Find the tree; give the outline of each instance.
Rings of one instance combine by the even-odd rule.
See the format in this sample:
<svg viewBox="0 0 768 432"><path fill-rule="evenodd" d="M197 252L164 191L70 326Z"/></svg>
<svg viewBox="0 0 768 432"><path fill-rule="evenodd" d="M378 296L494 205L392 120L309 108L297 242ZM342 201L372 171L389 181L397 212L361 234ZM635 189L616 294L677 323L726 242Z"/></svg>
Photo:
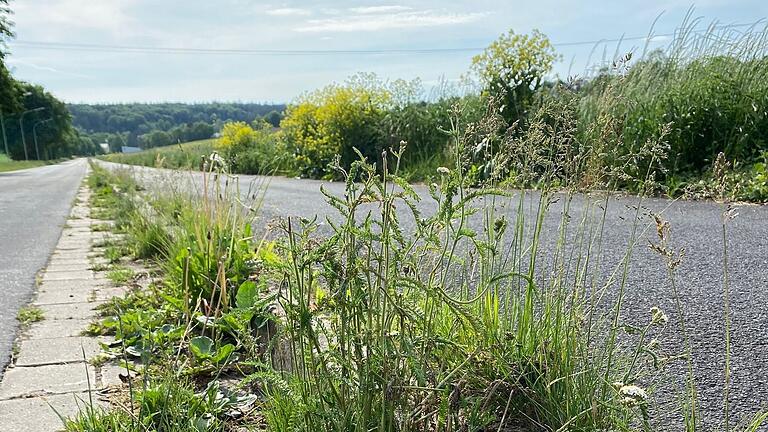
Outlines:
<svg viewBox="0 0 768 432"><path fill-rule="evenodd" d="M41 158L50 158L67 157L78 153L78 149L82 148L80 140L72 126L71 116L64 103L45 90L42 86L17 81L18 91L24 96L20 99L22 112L27 112L23 118L23 122L19 121L20 114L6 115L6 128L10 151L10 156L15 159L20 159L25 157L36 158L39 152ZM35 131L37 136L38 146L37 151L34 145ZM24 141L19 128L23 123L24 130ZM26 153L24 148L26 143Z"/></svg>
<svg viewBox="0 0 768 432"><path fill-rule="evenodd" d="M282 115L279 111L274 110L264 115L263 119L274 127L279 127L280 123L282 119Z"/></svg>
<svg viewBox="0 0 768 432"><path fill-rule="evenodd" d="M191 134L197 137L182 140L210 138L213 132L202 134L208 131L197 127L199 122L219 130L221 124L217 124L219 120L242 121L248 122L267 115L272 111L278 114L284 109L284 105L274 104L242 103L217 103L195 104L167 103L151 104L139 103L129 104L101 104L97 105L71 104L67 106L72 111L74 126L88 134L93 134L98 132L119 133L129 132L138 135L147 134L155 130L170 131L176 129L175 133Z"/></svg>
<svg viewBox="0 0 768 432"><path fill-rule="evenodd" d="M212 125L202 121L198 121L191 125L188 132L187 141L207 139L212 137L214 133L214 129Z"/></svg>
<svg viewBox="0 0 768 432"><path fill-rule="evenodd" d="M532 103L535 94L541 85L545 75L551 71L555 61L559 58L548 38L538 30L534 30L531 35L520 35L511 30L488 46L483 52L472 59L472 69L478 76L487 94L496 98L502 106L502 115L510 125L516 121L523 119Z"/></svg>
<svg viewBox="0 0 768 432"><path fill-rule="evenodd" d="M172 144L172 139L169 133L161 130L156 130L151 132L140 137L140 141L144 149L150 148L166 146Z"/></svg>
<svg viewBox="0 0 768 432"><path fill-rule="evenodd" d="M12 30L13 25L9 17L12 12L8 6L9 0L0 0L0 115L5 115L18 112L21 108L21 103L19 97L19 87L18 83L11 75L5 64L6 46L7 41L15 36ZM4 142L0 148L4 151L7 143ZM4 139L1 135L0 139Z"/></svg>
<svg viewBox="0 0 768 432"><path fill-rule="evenodd" d="M13 38L15 35L13 31L13 22L9 19L12 12L9 6L9 0L0 0L0 44L2 45L0 48L0 60L5 57L6 44L8 40Z"/></svg>

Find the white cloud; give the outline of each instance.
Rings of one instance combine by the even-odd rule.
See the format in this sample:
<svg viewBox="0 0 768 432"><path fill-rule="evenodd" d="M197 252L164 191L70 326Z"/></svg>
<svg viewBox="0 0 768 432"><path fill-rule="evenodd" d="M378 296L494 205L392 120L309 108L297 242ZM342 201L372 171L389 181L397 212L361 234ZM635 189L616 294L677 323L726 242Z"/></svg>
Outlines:
<svg viewBox="0 0 768 432"><path fill-rule="evenodd" d="M428 10L420 11L392 13L386 14L359 14L335 18L307 20L305 24L294 29L299 32L345 32L376 31L396 29L418 28L462 24L477 21L487 14L478 12L460 14L456 13L437 13Z"/></svg>
<svg viewBox="0 0 768 432"><path fill-rule="evenodd" d="M381 5L379 6L358 7L350 8L349 10L354 13L359 14L375 14L388 13L409 11L413 9L413 8L407 6L397 5Z"/></svg>
<svg viewBox="0 0 768 432"><path fill-rule="evenodd" d="M18 26L28 25L32 27L36 25L48 28L55 26L65 29L71 33L73 29L88 29L107 30L117 32L131 22L127 9L137 1L133 0L115 0L105 1L79 0L46 0L41 2L18 2L14 4L15 18Z"/></svg>
<svg viewBox="0 0 768 432"><path fill-rule="evenodd" d="M306 16L311 15L310 11L306 9L294 8L279 8L275 9L271 9L264 12L268 15L275 16Z"/></svg>

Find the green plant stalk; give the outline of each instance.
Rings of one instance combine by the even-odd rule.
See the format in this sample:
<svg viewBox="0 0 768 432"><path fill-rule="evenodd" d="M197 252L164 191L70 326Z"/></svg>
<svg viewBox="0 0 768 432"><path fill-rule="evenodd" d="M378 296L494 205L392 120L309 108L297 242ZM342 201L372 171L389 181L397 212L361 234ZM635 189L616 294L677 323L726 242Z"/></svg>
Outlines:
<svg viewBox="0 0 768 432"><path fill-rule="evenodd" d="M725 209L722 220L723 261L723 284L724 306L725 336L725 368L724 397L723 395L725 431L730 431L730 397L731 349L731 328L730 305L729 275L728 262L728 250L727 229L728 213Z"/></svg>

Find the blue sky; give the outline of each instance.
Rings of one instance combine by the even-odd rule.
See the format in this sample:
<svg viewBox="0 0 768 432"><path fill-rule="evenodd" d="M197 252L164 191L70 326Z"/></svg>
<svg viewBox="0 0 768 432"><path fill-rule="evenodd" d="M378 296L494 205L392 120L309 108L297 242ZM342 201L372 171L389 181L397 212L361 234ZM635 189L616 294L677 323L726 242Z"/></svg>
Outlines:
<svg viewBox="0 0 768 432"><path fill-rule="evenodd" d="M667 34L679 27L690 7L695 6L694 16L702 18L701 28L714 20L726 24L754 22L768 16L768 2L761 0L656 1L652 0L574 1L561 0L387 1L282 1L268 2L240 0L18 0L12 3L18 39L10 44L11 54L7 61L18 78L43 85L67 102L196 101L262 101L287 102L301 93L347 77L357 72L374 72L384 78L420 78L427 87L440 80L456 80L467 71L474 51L428 53L259 55L222 53L215 50L248 50L259 49L299 51L346 50L381 50L483 47L511 28L521 34L537 28L549 36L564 59L553 72L561 76L583 75L591 52L591 64L617 52L617 43L573 45L568 43L647 35L656 17L655 34ZM129 51L122 48L72 49L72 44L91 44L113 46L210 49L210 53L190 52L181 53ZM618 52L641 49L644 41L624 41ZM669 38L656 36L650 46L663 46Z"/></svg>

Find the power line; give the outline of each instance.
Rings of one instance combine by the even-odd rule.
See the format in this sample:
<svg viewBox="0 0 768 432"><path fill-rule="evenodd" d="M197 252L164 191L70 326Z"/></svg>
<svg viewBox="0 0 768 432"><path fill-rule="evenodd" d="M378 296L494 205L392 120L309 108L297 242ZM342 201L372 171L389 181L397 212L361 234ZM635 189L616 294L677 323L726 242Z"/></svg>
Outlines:
<svg viewBox="0 0 768 432"><path fill-rule="evenodd" d="M482 51L485 47L429 48L399 49L327 50L296 50L274 49L243 49L209 48L167 47L158 47L146 46L50 42L38 41L12 41L11 45L32 49L71 51L116 52L152 54L241 55L274 56L312 56L367 55L436 54L472 52ZM651 34L644 36L638 36L582 41L552 43L557 47L596 45L606 43L615 43L627 41L647 40L658 37L676 37L680 32L661 34ZM755 26L764 21L760 20L752 23L717 25L710 27L719 29L748 27ZM698 33L706 30L692 31Z"/></svg>

